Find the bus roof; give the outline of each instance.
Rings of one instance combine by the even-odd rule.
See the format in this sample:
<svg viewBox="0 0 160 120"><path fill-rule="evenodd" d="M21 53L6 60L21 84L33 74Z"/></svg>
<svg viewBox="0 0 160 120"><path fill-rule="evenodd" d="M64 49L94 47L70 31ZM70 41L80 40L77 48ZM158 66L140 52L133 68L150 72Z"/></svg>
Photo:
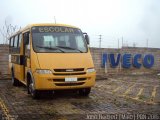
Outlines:
<svg viewBox="0 0 160 120"><path fill-rule="evenodd" d="M65 24L61 24L47 23L41 23L37 24L31 24L27 25L24 29L33 27L34 26L63 26L68 27L77 28L77 27L70 25Z"/></svg>
<svg viewBox="0 0 160 120"><path fill-rule="evenodd" d="M80 28L70 25L65 24L61 24L47 23L37 23L35 24L30 24L25 27L14 33L9 37L11 37L17 34L18 33L19 33L26 30L30 29L35 26L63 26L67 27L78 28L78 29Z"/></svg>

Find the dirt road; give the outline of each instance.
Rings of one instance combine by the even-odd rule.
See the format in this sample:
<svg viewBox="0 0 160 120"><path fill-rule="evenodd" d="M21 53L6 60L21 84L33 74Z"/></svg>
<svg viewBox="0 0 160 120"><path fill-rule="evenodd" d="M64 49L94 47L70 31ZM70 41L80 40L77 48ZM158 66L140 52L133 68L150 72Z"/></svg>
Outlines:
<svg viewBox="0 0 160 120"><path fill-rule="evenodd" d="M4 119L26 120L30 119L31 120L57 120L55 119L64 120L71 120L94 119L125 119L124 115L133 115L131 116L125 116L131 118L136 117L136 119L147 118L151 118L160 119L160 78L156 75L130 75L126 76L120 75L122 76L113 76L103 80L97 80L95 87L92 88L91 94L87 97L80 97L77 93L69 91L63 91L57 92L53 94L42 94L41 99L39 100L33 100L30 95L28 95L25 86L15 87L11 86L11 80L0 80L0 117Z"/></svg>

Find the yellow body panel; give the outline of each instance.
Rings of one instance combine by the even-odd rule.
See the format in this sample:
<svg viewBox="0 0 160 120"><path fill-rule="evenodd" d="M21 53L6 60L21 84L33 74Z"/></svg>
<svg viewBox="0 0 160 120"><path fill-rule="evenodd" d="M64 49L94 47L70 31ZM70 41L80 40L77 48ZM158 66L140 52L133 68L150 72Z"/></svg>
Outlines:
<svg viewBox="0 0 160 120"><path fill-rule="evenodd" d="M93 63L92 58L90 54L90 52L86 53L48 53L37 53L33 58L31 63L33 67L32 69L35 82L35 88L39 90L43 90L47 89L49 90L62 89L72 89L85 88L94 86L95 82L95 72L93 73L87 73L86 72L87 68L91 68L94 66ZM54 82L53 79L65 79L65 77L73 77L82 78L86 78L85 82L83 85L67 86L56 86L56 83L67 84L69 84L64 81L64 82ZM55 72L54 69L73 69L76 68L84 68L84 71L81 72L85 72L87 74L81 75L65 75L67 76L61 75L54 75ZM36 73L35 69L48 69L52 71L54 73L52 74L44 75ZM70 82L73 83L81 83L78 81L76 82ZM36 63L37 59L39 62L39 64ZM35 66L39 66L39 68L35 67ZM58 73L61 74L63 73ZM34 52L33 54L35 54ZM77 73L79 73L78 71Z"/></svg>
<svg viewBox="0 0 160 120"><path fill-rule="evenodd" d="M42 69L48 69L52 70L54 67L54 69L58 68L56 69L71 68L89 68L93 67L92 57L91 57L90 53L57 53L59 54L55 53L47 53L49 54L43 53L38 53L37 55L39 62L41 70Z"/></svg>

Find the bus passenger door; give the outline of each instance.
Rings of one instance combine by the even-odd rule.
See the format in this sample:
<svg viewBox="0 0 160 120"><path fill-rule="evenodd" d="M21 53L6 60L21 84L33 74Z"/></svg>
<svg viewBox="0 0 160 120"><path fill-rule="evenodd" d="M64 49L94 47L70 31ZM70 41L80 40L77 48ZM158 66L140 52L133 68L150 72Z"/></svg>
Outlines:
<svg viewBox="0 0 160 120"><path fill-rule="evenodd" d="M24 79L27 84L27 72L30 68L31 64L30 63L30 32L27 32L23 34L24 40L24 76L25 78Z"/></svg>

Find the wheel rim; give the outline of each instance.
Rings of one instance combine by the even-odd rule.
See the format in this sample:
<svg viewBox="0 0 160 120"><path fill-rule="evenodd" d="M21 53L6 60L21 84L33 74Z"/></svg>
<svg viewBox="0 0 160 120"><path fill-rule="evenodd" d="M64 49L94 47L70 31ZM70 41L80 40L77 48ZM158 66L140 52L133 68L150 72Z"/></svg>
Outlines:
<svg viewBox="0 0 160 120"><path fill-rule="evenodd" d="M30 83L29 88L29 90L32 96L34 95L34 87L33 83Z"/></svg>
<svg viewBox="0 0 160 120"><path fill-rule="evenodd" d="M13 85L14 82L14 75L12 70L12 76L11 79Z"/></svg>

